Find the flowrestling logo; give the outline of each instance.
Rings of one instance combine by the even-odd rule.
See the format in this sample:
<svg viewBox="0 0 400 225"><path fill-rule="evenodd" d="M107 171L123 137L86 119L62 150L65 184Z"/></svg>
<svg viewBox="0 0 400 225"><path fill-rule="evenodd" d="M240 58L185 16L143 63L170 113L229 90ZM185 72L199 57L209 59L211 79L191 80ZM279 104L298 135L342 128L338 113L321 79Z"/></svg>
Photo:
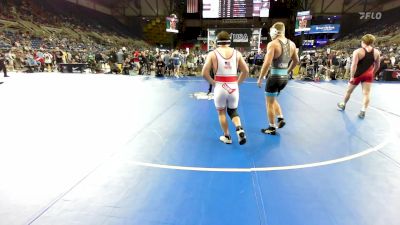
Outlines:
<svg viewBox="0 0 400 225"><path fill-rule="evenodd" d="M360 16L360 19L363 20L363 19L366 20L372 19L375 20L380 20L382 17L382 13L380 12L359 12Z"/></svg>

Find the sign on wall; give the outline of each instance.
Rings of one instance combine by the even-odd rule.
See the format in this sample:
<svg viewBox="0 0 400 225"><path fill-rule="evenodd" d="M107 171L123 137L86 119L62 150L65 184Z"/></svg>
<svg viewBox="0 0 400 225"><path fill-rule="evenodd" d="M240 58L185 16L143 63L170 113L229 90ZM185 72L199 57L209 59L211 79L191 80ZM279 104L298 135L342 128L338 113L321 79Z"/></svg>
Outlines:
<svg viewBox="0 0 400 225"><path fill-rule="evenodd" d="M224 29L208 29L208 50L210 50L216 47L216 42L217 34L222 31L225 31L231 34L231 44L230 46L234 48L247 48L256 51L258 50L260 45L260 41L261 29L257 28L253 29L245 28L228 28Z"/></svg>
<svg viewBox="0 0 400 225"><path fill-rule="evenodd" d="M319 25L312 25L309 33L311 34L328 33L339 33L340 29L340 24L323 24Z"/></svg>

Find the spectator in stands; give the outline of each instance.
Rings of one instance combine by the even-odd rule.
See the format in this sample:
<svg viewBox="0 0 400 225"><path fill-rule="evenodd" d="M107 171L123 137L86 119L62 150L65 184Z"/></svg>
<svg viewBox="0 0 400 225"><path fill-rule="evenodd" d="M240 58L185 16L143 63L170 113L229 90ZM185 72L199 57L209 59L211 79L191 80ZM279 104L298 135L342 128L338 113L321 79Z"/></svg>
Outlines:
<svg viewBox="0 0 400 225"><path fill-rule="evenodd" d="M187 56L188 53L185 51L180 51L179 58L180 58L181 66L181 72L182 76L186 75L187 73L187 64L186 60Z"/></svg>
<svg viewBox="0 0 400 225"><path fill-rule="evenodd" d="M123 65L125 60L124 55L123 49L120 49L116 54L116 58L118 70L122 72Z"/></svg>
<svg viewBox="0 0 400 225"><path fill-rule="evenodd" d="M386 68L384 69L393 69L392 62L392 61L389 56L385 56L384 63L385 65L386 63Z"/></svg>
<svg viewBox="0 0 400 225"><path fill-rule="evenodd" d="M346 54L345 52L341 52L338 56L337 58L338 58L339 63L337 71L337 75L335 76L342 78L343 80L345 73L346 58Z"/></svg>
<svg viewBox="0 0 400 225"><path fill-rule="evenodd" d="M26 55L25 62L25 64L28 70L27 71L27 72L32 73L37 69L39 65L37 61L35 61L34 56L32 51L28 51Z"/></svg>
<svg viewBox="0 0 400 225"><path fill-rule="evenodd" d="M139 74L142 75L148 74L149 70L148 72L148 56L146 52L147 51L142 51L140 55L139 56L139 61L140 65Z"/></svg>
<svg viewBox="0 0 400 225"><path fill-rule="evenodd" d="M256 55L255 53L254 60L254 75L258 74L261 70L262 65L263 65L264 60L264 56L265 56L261 50L260 49L257 53Z"/></svg>
<svg viewBox="0 0 400 225"><path fill-rule="evenodd" d="M63 50L62 53L62 62L65 63L72 63L73 60L73 56L71 52L69 51L67 51ZM64 47L63 49L65 49ZM67 49L69 49L68 47Z"/></svg>
<svg viewBox="0 0 400 225"><path fill-rule="evenodd" d="M307 56L305 55L304 54L300 61L300 69L299 73L300 77L301 77L305 76L306 72L307 60Z"/></svg>
<svg viewBox="0 0 400 225"><path fill-rule="evenodd" d="M89 53L89 54L84 56L84 58L87 58L82 61L85 63L87 63L88 67L92 73L97 73L97 64L95 58L95 54L93 53Z"/></svg>
<svg viewBox="0 0 400 225"><path fill-rule="evenodd" d="M318 67L316 71L316 75L315 75L317 79L326 79L326 71L327 73L326 60L323 58L327 56L323 55L319 55L317 59L316 60Z"/></svg>
<svg viewBox="0 0 400 225"><path fill-rule="evenodd" d="M138 68L138 72L140 69L140 61L139 57L140 59L140 54L139 50L137 50L133 53L133 57L134 65L135 63L137 70Z"/></svg>
<svg viewBox="0 0 400 225"><path fill-rule="evenodd" d="M157 56L156 67L156 76L164 76L165 68L165 64L162 58L160 57L162 56Z"/></svg>
<svg viewBox="0 0 400 225"><path fill-rule="evenodd" d="M396 58L394 53L391 53L390 55L390 59L392 68L395 66L396 62Z"/></svg>
<svg viewBox="0 0 400 225"><path fill-rule="evenodd" d="M152 68L156 61L156 58L154 52L152 51L147 50L146 53L148 61L147 66L148 73L151 74L151 72L149 72L153 69Z"/></svg>
<svg viewBox="0 0 400 225"><path fill-rule="evenodd" d="M0 71L3 71L4 75L4 77L10 77L7 74L7 69L5 63L6 65L5 60L6 62L5 55L3 52L0 52Z"/></svg>
<svg viewBox="0 0 400 225"><path fill-rule="evenodd" d="M15 70L14 63L14 62L16 58L16 56L10 48L10 51L6 54L5 55L6 60L8 63L10 70L13 71Z"/></svg>
<svg viewBox="0 0 400 225"><path fill-rule="evenodd" d="M197 70L198 66L198 59L199 55L198 54L200 53L195 53L193 59L194 66L193 69L194 73L197 73L198 69Z"/></svg>
<svg viewBox="0 0 400 225"><path fill-rule="evenodd" d="M181 59L181 57L178 49L176 49L172 54L173 63L174 67L173 72L175 77L179 78L180 76Z"/></svg>
<svg viewBox="0 0 400 225"><path fill-rule="evenodd" d="M63 52L57 47L55 52L56 64L60 64L63 63Z"/></svg>
<svg viewBox="0 0 400 225"><path fill-rule="evenodd" d="M14 63L14 68L17 70L21 70L23 67L23 65L25 58L24 52L21 50L17 50L15 53L16 57Z"/></svg>
<svg viewBox="0 0 400 225"><path fill-rule="evenodd" d="M122 74L127 75L131 74L129 72L132 68L131 61L131 57L129 56L127 56L124 61L123 66L123 70Z"/></svg>
<svg viewBox="0 0 400 225"><path fill-rule="evenodd" d="M35 51L34 53L34 57L35 61L38 63L39 69L38 67L39 71L44 71L45 64L44 59L44 53L42 51L38 50L39 51Z"/></svg>
<svg viewBox="0 0 400 225"><path fill-rule="evenodd" d="M380 66L378 70L377 71L374 76L376 81L377 80L378 80L382 78L382 74L384 70L388 69L389 65L391 64L389 58L386 56L381 55L380 60Z"/></svg>
<svg viewBox="0 0 400 225"><path fill-rule="evenodd" d="M163 62L164 60L165 68L165 74L167 71L169 76L170 74L170 66L169 68L170 62L170 56L169 51L166 51L164 55Z"/></svg>
<svg viewBox="0 0 400 225"><path fill-rule="evenodd" d="M318 60L317 62L318 58L318 54L315 54L311 59L311 64L313 65L314 73L315 74L317 73L318 69Z"/></svg>
<svg viewBox="0 0 400 225"><path fill-rule="evenodd" d="M116 73L118 74L119 73L118 68L117 64L116 66L117 60L117 56L115 50L116 49L113 49L109 52L108 57L108 62L110 69L110 70L109 74Z"/></svg>
<svg viewBox="0 0 400 225"><path fill-rule="evenodd" d="M351 65L352 57L351 59L350 54L346 53L346 54L345 58L346 56L345 72L344 79L349 80L350 78L350 73Z"/></svg>
<svg viewBox="0 0 400 225"><path fill-rule="evenodd" d="M188 75L191 75L195 67L194 66L194 53L192 52L190 52L187 56L186 60L187 64L188 71Z"/></svg>
<svg viewBox="0 0 400 225"><path fill-rule="evenodd" d="M95 54L95 58L96 64L99 64L103 62L104 61L104 57L103 57L102 53L98 52Z"/></svg>
<svg viewBox="0 0 400 225"><path fill-rule="evenodd" d="M254 52L250 52L245 58L246 58L246 61L249 67L250 72L249 75L252 76L252 75L254 76L255 75L254 60L255 56Z"/></svg>
<svg viewBox="0 0 400 225"><path fill-rule="evenodd" d="M336 78L338 74L339 63L339 59L336 52L334 51L332 51L332 56L331 56L329 64L330 64L330 70L328 70L328 76L329 76L331 80L336 80Z"/></svg>

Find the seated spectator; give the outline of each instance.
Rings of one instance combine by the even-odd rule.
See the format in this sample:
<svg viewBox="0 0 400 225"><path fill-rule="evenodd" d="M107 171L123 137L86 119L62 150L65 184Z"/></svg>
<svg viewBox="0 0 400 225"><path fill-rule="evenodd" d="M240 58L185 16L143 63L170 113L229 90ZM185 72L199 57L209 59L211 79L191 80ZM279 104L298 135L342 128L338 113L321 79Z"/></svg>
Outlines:
<svg viewBox="0 0 400 225"><path fill-rule="evenodd" d="M28 52L26 55L25 62L25 64L28 70L26 72L32 73L40 66L40 62L39 62L35 60L33 55L32 52Z"/></svg>

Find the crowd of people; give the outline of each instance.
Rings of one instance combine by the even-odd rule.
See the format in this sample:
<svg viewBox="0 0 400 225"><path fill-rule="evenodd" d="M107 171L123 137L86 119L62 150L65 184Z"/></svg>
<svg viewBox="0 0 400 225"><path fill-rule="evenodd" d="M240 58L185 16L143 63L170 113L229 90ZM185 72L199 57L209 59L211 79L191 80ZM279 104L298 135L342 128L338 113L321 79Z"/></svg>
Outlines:
<svg viewBox="0 0 400 225"><path fill-rule="evenodd" d="M164 74L177 77L185 75L192 75L199 74L206 57L205 52L199 51L193 51L157 49L151 46L144 41L130 38L122 31L116 32L114 24L108 27L103 26L98 23L80 19L73 14L62 14L51 10L50 4L37 4L36 0L1 0L0 5L0 23L5 24L4 28L0 28L0 51L8 71L27 72L50 72L63 70L59 64L86 64L88 71L95 73L136 74ZM26 22L37 25L36 30L32 30L22 25ZM7 28L9 22L13 23L14 30Z"/></svg>
<svg viewBox="0 0 400 225"><path fill-rule="evenodd" d="M199 75L206 58L206 52L200 51L189 51L177 49L168 50L162 49L145 50L128 48L124 47L93 51L89 49L73 50L57 47L53 49L42 48L36 49L21 49L19 42L14 42L16 46L2 52L8 71L39 72L47 72L60 71L59 64L67 64L82 63L87 64L87 69L93 73L109 73L129 75L137 74L146 75L152 74L178 77L187 75L191 76ZM311 53L306 51L300 55L300 67L298 72L292 78L297 79L328 80L343 79L348 80L350 76L350 71L352 60L351 52L346 51L321 49ZM382 72L386 69L400 69L400 49L395 45L377 48L382 52L381 61L381 67L375 76L378 81L382 76ZM255 52L243 53L244 57L250 68L250 76L256 77L259 73L264 60L265 55L265 51Z"/></svg>
<svg viewBox="0 0 400 225"><path fill-rule="evenodd" d="M76 51L58 47L50 50L45 48L35 49L21 49L16 46L2 52L8 71L25 72L48 72L61 71L60 64L87 64L88 71L94 73L109 73L129 75L137 74L146 75L154 74L172 76L178 77L186 75L195 75L199 74L206 57L205 52L187 52L179 49L167 50L161 49L147 50L128 48L124 47L120 48L113 48L102 51L91 51L87 49Z"/></svg>
<svg viewBox="0 0 400 225"><path fill-rule="evenodd" d="M116 29L120 26L118 24L111 24L115 26L106 26L99 23L99 19L96 14L92 15L96 19L92 20L84 15L79 15L75 6L74 8L68 3L64 6L52 7L49 1L31 0L0 0L0 19L11 21L28 21L40 26L69 28L78 31L85 31L96 32L108 35L122 35L127 36L127 33L125 29ZM54 8L60 8L62 7L61 12L57 11L54 11ZM69 5L72 9L67 9ZM54 4L58 4L56 1Z"/></svg>
<svg viewBox="0 0 400 225"><path fill-rule="evenodd" d="M83 21L76 17L55 13L39 4L35 4L35 0L1 0L0 5L0 20L11 21L28 21L38 25L39 29L35 31L24 29L15 30L4 28L0 29L0 49L7 71L42 72L50 72L61 70L59 65L79 63L86 64L89 71L93 73L110 73L130 75L135 74L152 74L178 77L188 75L199 75L206 58L207 52L193 49L188 50L176 49L157 49L147 44L143 41L126 39L124 34L100 25ZM297 79L326 80L349 79L352 57L351 52L358 46L357 36L347 36L326 47L312 51L300 51L300 69L291 77ZM395 24L388 28L378 30L378 34L386 37L385 41L377 40L377 48L382 52L380 69L376 75L376 79L381 79L384 69L400 69L400 49L397 44L398 40L392 38L400 28ZM242 52L245 60L248 64L250 69L250 76L257 77L263 64L266 49L255 52ZM50 32L42 27L68 28L76 33L72 34L65 31ZM98 33L97 37L91 33ZM119 38L124 41L118 42Z"/></svg>
<svg viewBox="0 0 400 225"><path fill-rule="evenodd" d="M129 37L126 33L128 32L128 28L118 29L120 24L104 15L94 15L97 21L86 19L80 19L77 12L73 13L76 7L70 12L65 8L61 9L62 13L52 10L51 5L51 1L42 2L35 0L1 0L0 5L0 50L8 71L20 71L31 72L54 71L58 69L61 63L83 63L88 64L93 71L99 71L100 66L94 63L108 64L115 58L116 50L123 46L129 46L133 49L143 48L148 49L151 47L145 41ZM103 25L98 21L107 21ZM65 2L66 7L71 3ZM56 9L60 10L58 6Z"/></svg>
<svg viewBox="0 0 400 225"><path fill-rule="evenodd" d="M348 50L330 50L330 53L327 47L311 53L306 51L300 57L300 69L298 75L298 79L321 79L328 80L343 79L348 80L350 77L350 71L352 60L352 51L356 48ZM378 80L382 79L382 72L387 69L400 69L400 47L399 49L396 43L389 46L377 46L377 49L382 53L380 60L381 61L379 69L375 75L375 79Z"/></svg>

